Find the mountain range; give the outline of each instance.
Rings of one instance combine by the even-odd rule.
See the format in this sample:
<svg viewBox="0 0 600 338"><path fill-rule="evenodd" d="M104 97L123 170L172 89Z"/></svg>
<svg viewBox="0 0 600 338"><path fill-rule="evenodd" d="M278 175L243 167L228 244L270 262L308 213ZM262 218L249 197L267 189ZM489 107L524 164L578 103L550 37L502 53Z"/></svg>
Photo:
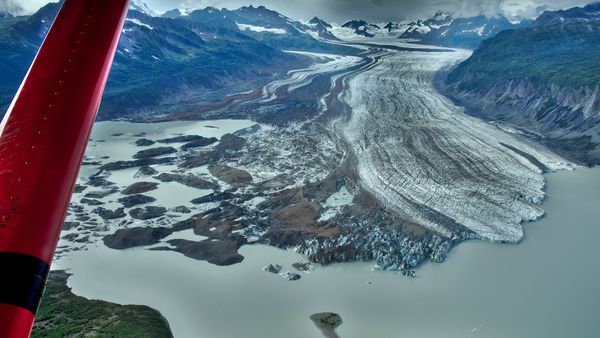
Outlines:
<svg viewBox="0 0 600 338"><path fill-rule="evenodd" d="M294 68L308 65L308 58L283 51L293 50L356 55L357 50L341 44L342 40L356 40L367 41L383 37L403 39L411 42L455 47L476 48L473 56L449 74L447 86L449 93L487 111L495 107L511 108L505 94L501 102L483 94L502 91L524 91L531 95L543 93L544 100L528 106L529 110L543 109L543 113L528 113L531 117L520 117L519 124L544 132L553 131L552 137L562 139L574 120L586 124L589 119L587 111L596 109L596 103L590 103L588 108L570 102L576 98L590 99L596 96L598 50L596 5L565 11L545 12L533 24L528 21L513 23L501 16L462 18L441 12L426 20L379 23L370 23L364 20L351 20L339 25L329 23L316 16L306 23L294 20L263 6L248 6L233 10L210 7L196 10L172 10L158 15L141 1L134 1L128 15L104 97L100 115L101 119L160 113L192 108L199 102L216 101L233 92L247 91L268 82ZM32 16L16 16L0 12L0 70L4 78L0 83L0 108L5 111L59 8L59 4L47 4ZM588 133L572 137L588 140L585 147L593 147L598 141ZM572 115L580 118L560 116L563 106L574 107ZM569 97L557 99L556 90ZM555 133L557 128L565 131L560 136ZM565 90L586 92L580 95ZM517 118L502 115L507 121ZM485 96L485 105L478 99Z"/></svg>
<svg viewBox="0 0 600 338"><path fill-rule="evenodd" d="M525 27L531 24L531 21L523 20L517 23L512 23L503 16L493 17L479 16L467 18L455 17L449 13L438 12L431 19L403 22L390 22L383 24L369 23L363 20L351 20L332 30L334 35L348 39L355 37L368 38L375 38L380 37L405 39L417 43L474 49L484 40L504 30Z"/></svg>
<svg viewBox="0 0 600 338"><path fill-rule="evenodd" d="M493 17L490 18L482 15L469 18L453 18L452 15L444 13L437 13L434 17L428 20L424 21L411 22L405 32L400 35L401 38L416 39L423 43L434 45L439 45L453 47L460 47L474 49L484 40L495 35L501 31L511 29L515 29L528 26L532 22L525 20L515 23L511 22L503 16Z"/></svg>
<svg viewBox="0 0 600 338"><path fill-rule="evenodd" d="M293 68L306 66L309 59L281 51L287 49L296 49L308 51L351 53L356 52L352 48L324 43L319 38L319 27L304 25L263 7L243 7L236 11L220 10L208 8L169 18L148 15L148 8L134 1L125 23L101 107L100 118L105 119L183 109L198 102L217 100L232 92L255 88L258 84L270 81ZM3 114L8 106L60 7L60 3L50 3L31 16L14 17L9 15L0 17L0 72L4 75L0 84L0 105Z"/></svg>
<svg viewBox="0 0 600 338"><path fill-rule="evenodd" d="M218 9L211 7L193 11L187 15L174 16L176 20L197 22L213 27L218 27L239 32L258 41L262 42L274 48L283 49L295 49L320 52L350 52L350 49L325 43L320 40L333 40L337 39L327 29L329 24L317 18L306 24L291 19L275 11L268 9L263 6L245 6L236 10ZM173 13L168 16L174 17Z"/></svg>

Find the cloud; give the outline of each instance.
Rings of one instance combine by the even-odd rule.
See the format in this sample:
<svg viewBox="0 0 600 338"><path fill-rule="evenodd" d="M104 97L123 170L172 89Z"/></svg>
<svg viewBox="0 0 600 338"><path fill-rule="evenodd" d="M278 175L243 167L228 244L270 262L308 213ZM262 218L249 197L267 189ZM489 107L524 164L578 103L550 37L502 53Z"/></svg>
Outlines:
<svg viewBox="0 0 600 338"><path fill-rule="evenodd" d="M21 5L20 5L14 0L0 0L0 11L5 12L7 12L13 14L21 14L24 10Z"/></svg>
<svg viewBox="0 0 600 338"><path fill-rule="evenodd" d="M504 15L508 17L533 17L540 14L540 8L551 10L561 9L584 5L590 1L572 0L555 0L551 1L537 0L367 0L322 0L322 4L327 8L328 13L339 13L341 17L355 16L361 14L371 20L385 21L400 18L407 18L411 19L428 17L439 11L454 13L458 16L469 17L480 15L492 16Z"/></svg>
<svg viewBox="0 0 600 338"><path fill-rule="evenodd" d="M14 15L22 15L31 14L37 11L41 7L51 2L58 2L58 0L0 0L0 11L5 11L10 13Z"/></svg>

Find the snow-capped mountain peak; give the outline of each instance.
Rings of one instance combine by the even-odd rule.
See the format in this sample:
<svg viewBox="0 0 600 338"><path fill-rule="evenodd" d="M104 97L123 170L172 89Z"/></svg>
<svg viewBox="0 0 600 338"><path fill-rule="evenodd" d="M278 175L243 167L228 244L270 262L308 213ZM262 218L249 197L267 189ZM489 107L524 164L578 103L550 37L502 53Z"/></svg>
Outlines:
<svg viewBox="0 0 600 338"><path fill-rule="evenodd" d="M432 17L424 21L420 20L409 24L406 30L402 33L401 38L419 40L424 43L457 47L475 48L481 41L494 35L503 30L517 28L527 23L513 24L502 16L489 18L483 15L468 18L462 17L455 18L450 13L438 12Z"/></svg>
<svg viewBox="0 0 600 338"><path fill-rule="evenodd" d="M315 16L315 17L311 19L308 23L309 26L316 27L332 28L332 25L325 21Z"/></svg>
<svg viewBox="0 0 600 338"><path fill-rule="evenodd" d="M153 10L142 0L132 0L129 7L130 9L138 11L151 16L159 16L159 13Z"/></svg>
<svg viewBox="0 0 600 338"><path fill-rule="evenodd" d="M433 21L436 22L440 22L447 21L450 17L450 19L452 18L452 14L448 12L436 12L434 16L430 19Z"/></svg>
<svg viewBox="0 0 600 338"><path fill-rule="evenodd" d="M166 18L170 18L174 19L183 16L183 13L178 9L171 9L173 10L169 10L162 14L161 17Z"/></svg>
<svg viewBox="0 0 600 338"><path fill-rule="evenodd" d="M381 28L375 24L370 24L363 20L351 20L344 23L341 27L346 28L353 29L355 34L360 35L367 37L373 37L376 35L371 30L378 30Z"/></svg>
<svg viewBox="0 0 600 338"><path fill-rule="evenodd" d="M395 31L401 29L402 25L400 23L396 22L389 22L382 28L386 29L389 32Z"/></svg>
<svg viewBox="0 0 600 338"><path fill-rule="evenodd" d="M327 22L315 16L315 17L308 22L305 26L304 32L309 34L318 39L325 40L339 40L330 30L334 27Z"/></svg>

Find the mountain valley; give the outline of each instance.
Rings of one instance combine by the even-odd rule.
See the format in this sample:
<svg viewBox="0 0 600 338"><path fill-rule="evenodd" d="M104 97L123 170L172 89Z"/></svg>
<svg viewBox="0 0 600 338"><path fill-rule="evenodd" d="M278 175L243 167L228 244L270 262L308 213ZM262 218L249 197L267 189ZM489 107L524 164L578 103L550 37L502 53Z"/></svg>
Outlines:
<svg viewBox="0 0 600 338"><path fill-rule="evenodd" d="M362 263L398 278L402 286L420 283L420 269L448 260L450 254L474 243L519 244L526 238L529 225L545 217L548 174L600 164L600 4L546 12L533 20L512 21L503 16L478 15L469 17L440 11L428 18L377 22L357 18L338 24L324 20L319 13L310 20L296 20L263 6L246 6L236 9L210 7L156 12L139 0L131 3L95 126L90 138L54 260L58 282L52 289L85 306L105 306L119 312L126 308L77 298L77 271L83 271L81 257L103 263L111 282L124 277L127 264L151 260L170 262L156 271L170 271L185 265L189 275L164 274L172 280L165 290L169 295L180 281L188 291L203 285L202 271L210 271L227 281L206 279L208 285L223 283L223 297L240 298L242 273L262 276L247 284L263 284L284 293L296 287L308 294L335 293L327 287L309 292L302 288L320 278L314 271L353 269ZM0 14L0 108L4 114L61 4L51 2L32 15ZM326 335L338 335L356 314L321 307L304 316ZM147 270L128 276L135 289L156 294L155 281L140 283ZM191 336L185 323L194 321L195 312L175 317L174 335ZM192 300L198 304L215 291L208 287L179 300L187 310ZM163 306L171 315L181 310L178 303L158 298L143 304ZM369 298L377 288L367 276L356 298ZM210 311L228 324L225 308L210 302ZM129 304L143 298L124 292L115 297ZM148 312L149 319L168 332L158 313ZM297 311L283 301L269 311ZM414 304L405 312L433 309ZM345 291L359 289L354 278ZM264 304L280 301L263 294ZM475 334L483 327L469 319ZM123 258L123 266L106 262ZM223 328L202 323L215 332ZM250 317L252 311L238 304Z"/></svg>

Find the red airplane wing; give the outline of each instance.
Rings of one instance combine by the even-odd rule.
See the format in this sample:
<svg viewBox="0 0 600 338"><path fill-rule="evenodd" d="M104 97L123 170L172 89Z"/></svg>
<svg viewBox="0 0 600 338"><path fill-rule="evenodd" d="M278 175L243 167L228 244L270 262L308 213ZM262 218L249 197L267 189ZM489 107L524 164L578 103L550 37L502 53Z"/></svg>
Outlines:
<svg viewBox="0 0 600 338"><path fill-rule="evenodd" d="M20 338L29 336L67 210L70 199L116 49L128 6L128 0L65 0L63 5L6 115L0 126L0 270L0 338Z"/></svg>

